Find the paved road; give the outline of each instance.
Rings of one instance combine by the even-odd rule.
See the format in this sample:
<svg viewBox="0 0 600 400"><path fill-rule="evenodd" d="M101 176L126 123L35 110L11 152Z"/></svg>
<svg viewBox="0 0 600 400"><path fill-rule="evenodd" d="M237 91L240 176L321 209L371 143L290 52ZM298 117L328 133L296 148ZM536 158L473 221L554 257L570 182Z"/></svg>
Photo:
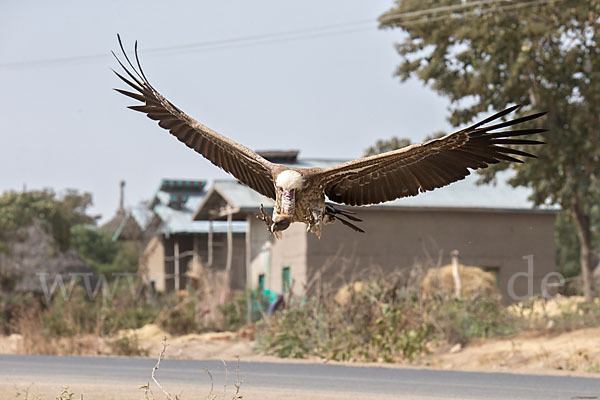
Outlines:
<svg viewBox="0 0 600 400"><path fill-rule="evenodd" d="M395 368L362 367L301 363L271 363L241 362L240 373L245 376L242 391L245 400L255 398L261 393L297 394L288 398L326 398L405 399L600 399L600 379L557 376L544 376L495 373L481 373ZM155 360L139 358L121 358L0 355L0 387L4 398L14 398L16 388L29 381L42 386L70 385L72 389L82 384L96 385L85 389L88 393L97 391L107 398L123 398L118 395L123 387L135 388L148 382ZM220 361L175 360L162 360L157 376L163 385L172 388L184 388L184 399L192 387L202 387L203 393L210 385L203 368L210 370L214 377L215 387L221 390L225 378L223 365ZM235 370L235 362L229 362L230 382ZM312 392L319 393L321 397L311 395Z"/></svg>

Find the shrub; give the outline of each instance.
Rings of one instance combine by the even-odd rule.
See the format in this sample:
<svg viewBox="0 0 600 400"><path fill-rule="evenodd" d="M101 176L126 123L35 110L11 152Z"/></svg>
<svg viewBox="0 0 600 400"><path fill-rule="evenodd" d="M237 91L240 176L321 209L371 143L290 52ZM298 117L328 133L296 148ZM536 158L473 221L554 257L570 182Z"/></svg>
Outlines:
<svg viewBox="0 0 600 400"><path fill-rule="evenodd" d="M465 344L474 338L483 338L506 335L516 332L516 318L509 314L503 306L500 298L483 296L472 299L460 299L444 298L428 304L427 312L429 317L443 339L452 344L456 343Z"/></svg>
<svg viewBox="0 0 600 400"><path fill-rule="evenodd" d="M194 300L190 296L178 302L172 299L168 299L165 306L168 310L168 315L162 321L163 328L168 332L172 334L186 334L200 330L196 320Z"/></svg>
<svg viewBox="0 0 600 400"><path fill-rule="evenodd" d="M258 324L257 333L258 348L268 353L284 357L293 357L302 358L313 355L336 360L393 361L400 359L410 360L425 351L425 341L430 327L417 318L419 305L412 299L394 299L395 292L386 289L384 282L372 282L367 284L353 286L349 289L345 287L347 294L340 296L328 296L321 298L313 298L303 303L292 303L291 307L281 312L274 317Z"/></svg>
<svg viewBox="0 0 600 400"><path fill-rule="evenodd" d="M446 298L431 298L424 303L414 285L398 286L398 280L388 279L364 281L359 284L348 285L335 294L312 297L305 302L299 302L291 298L291 305L271 318L257 324L257 348L264 352L282 357L302 358L316 356L337 360L370 361L410 361L427 352L427 343L437 341L465 344L473 338L503 335L513 332L513 318L505 310L498 297L484 296L466 300Z"/></svg>
<svg viewBox="0 0 600 400"><path fill-rule="evenodd" d="M218 308L223 317L223 324L222 329L229 331L236 331L245 325L247 321L247 305L246 292L239 291L234 293L232 299L226 301L223 305L219 305Z"/></svg>
<svg viewBox="0 0 600 400"><path fill-rule="evenodd" d="M117 355L128 356L146 356L149 354L148 350L143 348L140 344L138 339L135 337L124 336L115 340L110 341L109 345L113 354Z"/></svg>
<svg viewBox="0 0 600 400"><path fill-rule="evenodd" d="M320 327L321 322L318 315L313 315L314 307L310 304L306 304L281 311L278 316L269 320L260 321L257 325L257 330L259 334L257 338L257 348L268 353L284 358L305 358L311 355L319 354L318 348L322 340L317 336L326 334Z"/></svg>

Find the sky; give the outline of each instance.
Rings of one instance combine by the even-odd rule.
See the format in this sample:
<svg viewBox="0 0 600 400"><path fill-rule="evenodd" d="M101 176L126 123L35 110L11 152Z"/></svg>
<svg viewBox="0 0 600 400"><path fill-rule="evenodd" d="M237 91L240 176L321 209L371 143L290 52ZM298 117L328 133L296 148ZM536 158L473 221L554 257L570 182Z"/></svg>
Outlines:
<svg viewBox="0 0 600 400"><path fill-rule="evenodd" d="M393 45L403 39L401 30L378 30L376 18L394 5L392 0L349 1L344 0L288 2L269 0L175 1L56 1L8 0L0 2L0 191L51 188L59 192L69 187L92 193L94 203L90 213L102 215L102 222L113 215L118 205L119 180L127 181L125 202L128 207L152 197L162 178L195 179L223 178L227 175L181 143L142 114L125 108L136 103L110 89L125 86L110 70L119 68L109 51L118 49L116 34L120 33L128 51L138 39L142 66L151 83L174 104L205 125L253 149L300 149L301 157L347 159L359 157L376 139L398 136L420 141L437 130L451 131L447 119L449 102L415 79L402 83L392 74L401 60Z"/></svg>

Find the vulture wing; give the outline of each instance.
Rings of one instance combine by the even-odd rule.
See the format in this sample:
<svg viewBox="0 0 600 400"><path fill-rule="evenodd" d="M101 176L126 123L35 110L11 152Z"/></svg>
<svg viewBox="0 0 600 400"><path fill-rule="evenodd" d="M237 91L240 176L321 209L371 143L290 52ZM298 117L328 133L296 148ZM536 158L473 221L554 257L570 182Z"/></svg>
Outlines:
<svg viewBox="0 0 600 400"><path fill-rule="evenodd" d="M150 85L141 68L137 51L137 41L135 47L135 55L138 68L134 67L124 50L120 37L118 36L120 46L124 57L131 68L130 71L113 52L119 63L129 77L129 79L115 71L118 77L133 89L133 92L120 89L114 90L145 104L127 107L128 108L145 113L149 118L158 121L159 126L167 130L180 141L201 154L211 162L231 174L241 182L265 196L275 199L275 193L272 172L272 164L253 151L221 135L196 121L171 103Z"/></svg>
<svg viewBox="0 0 600 400"><path fill-rule="evenodd" d="M536 156L502 145L536 145L544 142L519 138L521 136L545 132L545 129L521 129L509 131L496 131L499 129L519 124L540 117L546 113L534 114L504 122L499 122L493 125L483 126L515 110L520 106L513 106L467 128L438 139L377 155L351 161L322 171L315 178L320 181L326 194L333 201L355 206L381 203L403 197L414 196L422 192L445 186L453 182L461 180L471 173L469 169L483 168L501 161L524 162L510 155L529 157Z"/></svg>

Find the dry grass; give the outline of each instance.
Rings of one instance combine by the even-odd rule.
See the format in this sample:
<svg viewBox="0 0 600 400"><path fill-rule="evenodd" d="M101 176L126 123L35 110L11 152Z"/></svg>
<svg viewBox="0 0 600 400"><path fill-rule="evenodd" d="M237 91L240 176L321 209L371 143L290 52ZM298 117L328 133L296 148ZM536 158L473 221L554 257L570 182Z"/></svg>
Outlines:
<svg viewBox="0 0 600 400"><path fill-rule="evenodd" d="M483 271L481 268L469 266L459 265L458 270L462 285L462 296L466 298L489 297L499 297L500 293L494 277L491 273ZM430 268L424 277L422 283L422 292L425 299L442 296L451 297L454 293L454 280L452 274L452 265L447 265L440 268Z"/></svg>
<svg viewBox="0 0 600 400"><path fill-rule="evenodd" d="M223 390L218 392L215 389L215 382L212 374L208 369L204 369L210 380L210 388L203 400L241 400L243 397L241 390L243 379L240 375L239 357L237 363L235 370L235 380L230 388L229 377L229 369L225 361L222 361L225 368L225 381L223 385ZM150 372L150 378L167 400L183 400L181 393L175 395L168 391L159 380L157 376L157 372L160 368L161 361L165 359L168 345L166 336L164 337L161 348L156 363ZM26 400L41 400L44 398L33 392L34 383L24 388L15 387L15 398ZM78 395L67 386L64 386L55 400L72 400L79 399L84 400L84 394ZM148 383L139 387L143 394L145 400L156 400L157 398L150 383Z"/></svg>
<svg viewBox="0 0 600 400"><path fill-rule="evenodd" d="M428 348L441 342L465 344L475 338L512 334L513 317L505 311L497 290L470 290L469 286L482 288L481 280L488 282L494 278L480 270L473 272L468 268L463 268L462 272L467 290L462 299L457 299L441 290L436 296L424 297L421 289L424 277L429 277L427 283L432 289L436 275L426 271L440 271L436 264L418 264L413 267L390 274L375 268L364 270L355 275L346 274L353 261L349 256L347 263L331 262L337 267L335 271L328 271L327 264L321 270L321 275L309 282L306 291L314 294L305 300L290 296L287 309L257 325L257 346L261 351L281 357L304 358L314 356L341 361L394 362L418 362L419 357L428 352ZM341 289L335 290L334 282L342 282ZM321 278L329 273L327 280Z"/></svg>
<svg viewBox="0 0 600 400"><path fill-rule="evenodd" d="M229 376L228 367L224 360L222 361L225 368L225 381L220 399L224 400L228 399L235 400L239 400L243 398L240 392L243 381L240 377L239 362L239 357L235 373L235 377L236 379L233 385L235 390L231 398L228 395L228 383ZM151 376L152 380L165 396L169 400L180 400L182 399L181 395L174 395L165 389L156 376L156 372L159 370L161 361L165 358L167 347L167 338L165 337L162 343L162 348L158 356L157 362L151 372ZM209 376L210 382L210 391L204 400L215 400L219 399L219 395L215 393L213 376L208 369L204 369L205 373ZM149 383L139 388L144 390L144 398L148 400L154 400L155 398Z"/></svg>
<svg viewBox="0 0 600 400"><path fill-rule="evenodd" d="M581 374L600 372L600 328L589 328L559 334L547 333L542 333L535 331L527 331L508 338L497 338L482 340L476 340L469 345L457 352L449 352L444 349L425 357L422 361L425 365L447 369L526 371L530 373L547 373L551 371L566 371Z"/></svg>
<svg viewBox="0 0 600 400"><path fill-rule="evenodd" d="M58 294L49 303L19 296L0 293L0 310L5 309L9 303L11 311L9 318L0 319L0 326L6 335L15 334L14 344L18 346L17 352L26 354L87 355L124 355L143 356L147 355L147 349L143 343L147 339L139 329L154 323L162 337L165 331L174 335L192 334L206 331L207 327L197 323L198 300L194 295L161 296L150 300L143 298L137 300L127 287L123 287L114 297L109 297L102 293L91 302L82 287L75 286L69 299L65 300ZM245 317L245 309L241 310L238 296L229 301L235 305L231 306L227 303L215 312L220 314L219 320L224 322L216 328L223 330L228 328L227 323L238 327L241 316Z"/></svg>

